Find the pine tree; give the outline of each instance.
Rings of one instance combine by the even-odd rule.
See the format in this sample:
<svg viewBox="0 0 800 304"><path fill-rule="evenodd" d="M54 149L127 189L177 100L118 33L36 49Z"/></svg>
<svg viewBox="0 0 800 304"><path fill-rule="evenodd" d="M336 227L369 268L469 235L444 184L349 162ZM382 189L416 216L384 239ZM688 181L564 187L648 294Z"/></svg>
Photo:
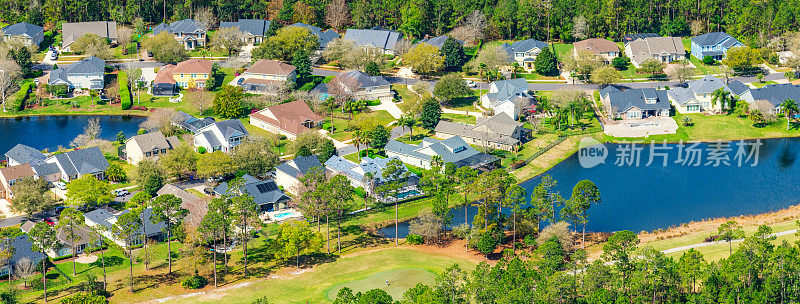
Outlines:
<svg viewBox="0 0 800 304"><path fill-rule="evenodd" d="M554 55L548 46L536 57L535 64L536 72L541 75L548 76L555 76L558 74L557 61Z"/></svg>
<svg viewBox="0 0 800 304"><path fill-rule="evenodd" d="M457 41L449 36L442 46L440 50L441 53L444 58L444 66L446 70L453 71L460 71L462 67L467 60L462 45Z"/></svg>

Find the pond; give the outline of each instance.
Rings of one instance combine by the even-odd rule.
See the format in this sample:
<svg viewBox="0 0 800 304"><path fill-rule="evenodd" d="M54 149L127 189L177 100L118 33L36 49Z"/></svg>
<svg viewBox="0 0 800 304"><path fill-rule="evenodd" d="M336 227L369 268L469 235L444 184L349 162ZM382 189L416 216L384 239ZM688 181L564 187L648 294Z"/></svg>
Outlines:
<svg viewBox="0 0 800 304"><path fill-rule="evenodd" d="M584 179L593 181L600 190L603 203L590 207L587 231L608 232L623 230L650 231L704 219L771 212L800 203L800 165L796 162L800 149L800 138L761 139L759 148L755 150L756 141L732 142L726 147L715 143L654 145L636 145L632 150L628 144L606 144L607 154L606 162L591 168L581 167L581 157L576 153L546 172L558 182L557 190L566 198L570 196L574 185ZM620 155L631 155L640 148L639 166L635 161L616 163ZM454 225L464 223L464 208L456 208L452 211ZM529 192L542 180L540 176L520 184ZM388 237L394 237L394 225L381 230ZM408 222L399 227L401 238L408 234ZM477 211L470 207L468 218L471 223ZM647 167L652 153L654 161ZM727 158L729 165L718 160ZM747 147L740 151L738 146Z"/></svg>
<svg viewBox="0 0 800 304"><path fill-rule="evenodd" d="M4 154L14 146L20 143L42 150L46 149L55 150L59 146L68 147L70 142L78 135L82 133L89 119L94 118L99 118L101 127L101 138L108 140L114 140L118 132L122 131L127 137L136 135L140 123L144 122L145 117L127 116L81 115L70 115L68 116L37 116L0 119L0 154Z"/></svg>

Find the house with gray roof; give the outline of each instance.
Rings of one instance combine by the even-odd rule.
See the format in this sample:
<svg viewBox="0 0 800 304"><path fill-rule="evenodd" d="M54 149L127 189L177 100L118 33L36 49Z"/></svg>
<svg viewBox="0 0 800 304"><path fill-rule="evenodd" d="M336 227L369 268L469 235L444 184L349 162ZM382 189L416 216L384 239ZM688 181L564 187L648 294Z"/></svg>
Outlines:
<svg viewBox="0 0 800 304"><path fill-rule="evenodd" d="M329 43L335 39L341 37L338 33L331 29L326 30L324 31L320 28L315 26L302 23L295 23L289 26L295 26L304 28L310 31L314 35L318 37L319 41L319 48L322 49Z"/></svg>
<svg viewBox="0 0 800 304"><path fill-rule="evenodd" d="M384 158L374 158L362 157L360 163L356 163L339 156L334 155L325 162L326 169L334 174L344 175L350 182L353 187L364 189L369 195L380 197L376 190L382 185L393 180L384 178L383 173L384 169L388 167L389 163L394 160L401 161L397 157ZM423 194L418 188L420 177L409 171L405 165L401 165L400 173L406 180L405 184L399 192L406 193L402 198L406 199Z"/></svg>
<svg viewBox="0 0 800 304"><path fill-rule="evenodd" d="M431 138L424 138L421 143L417 145L408 144L391 139L385 147L385 150L388 157L397 157L406 164L427 169L432 167L433 156L439 156L444 163L452 163L457 168L466 166L478 169L491 169L499 166L500 159L495 156L479 152L473 148L459 136L455 136L442 140Z"/></svg>
<svg viewBox="0 0 800 304"><path fill-rule="evenodd" d="M239 119L231 119L225 121L215 122L199 129L194 135L194 147L202 147L209 152L222 151L228 153L235 147L239 145L245 138L249 136L249 133Z"/></svg>
<svg viewBox="0 0 800 304"><path fill-rule="evenodd" d="M687 83L687 87L674 87L667 91L668 96L671 102L675 107L678 113L720 112L723 108L723 104L713 102L713 94L716 90L720 89L733 95L734 93L723 80L710 75L705 75L704 77Z"/></svg>
<svg viewBox="0 0 800 304"><path fill-rule="evenodd" d="M444 35L441 36L431 37L429 37L424 39L419 42L422 43L426 43L438 48L441 48L447 40L448 38L452 38L452 37ZM456 43L460 44L461 46L465 46L465 42L461 40L453 38Z"/></svg>
<svg viewBox="0 0 800 304"><path fill-rule="evenodd" d="M325 168L319 160L316 155L312 155L308 156L298 156L279 165L275 168L276 172L275 179L278 185L282 186L284 190L292 194L298 194L298 187L301 185L300 178L314 168L318 168L325 171Z"/></svg>
<svg viewBox="0 0 800 304"><path fill-rule="evenodd" d="M64 85L69 89L73 89L82 90L86 89L91 90L99 90L104 88L105 61L96 57L91 56L71 64L65 67L62 66L57 69L53 70L49 73L49 85Z"/></svg>
<svg viewBox="0 0 800 304"><path fill-rule="evenodd" d="M157 35L162 32L167 32L174 35L175 39L181 43L187 50L192 50L199 46L204 46L206 43L206 30L204 24L193 19L184 19L168 24L162 23L153 28L153 35Z"/></svg>
<svg viewBox="0 0 800 304"><path fill-rule="evenodd" d="M78 227L75 231L75 239L73 240L69 235L69 231L65 228L58 228L56 237L61 245L61 247L56 250L49 250L45 252L50 258L55 258L73 255L73 248L76 254L81 254L88 248L96 246L100 244L92 244L90 234L91 233L89 229L85 227Z"/></svg>
<svg viewBox="0 0 800 304"><path fill-rule="evenodd" d="M800 101L800 85L788 84L781 84L767 85L760 88L750 89L746 91L741 95L741 99L749 103L751 108L757 108L766 114L776 115L782 112L780 105L787 99L791 99L796 101Z"/></svg>
<svg viewBox="0 0 800 304"><path fill-rule="evenodd" d="M0 276L13 275L13 270L18 263L23 259L27 259L34 263L34 265L40 265L41 262L46 256L40 252L36 252L32 251L32 245L27 234L23 234L13 238L8 242L0 242L0 249L5 249L8 245L14 249L11 257L7 264L0 267Z"/></svg>
<svg viewBox="0 0 800 304"><path fill-rule="evenodd" d="M138 135L129 138L125 143L125 153L126 161L133 165L138 165L138 163L146 159L157 160L161 154L163 155L176 148L180 142L176 136L165 137L161 131L152 132Z"/></svg>
<svg viewBox="0 0 800 304"><path fill-rule="evenodd" d="M629 34L623 35L622 42L626 45L631 42L639 39L643 39L655 37L661 37L659 34L655 33L632 33L634 34Z"/></svg>
<svg viewBox="0 0 800 304"><path fill-rule="evenodd" d="M4 27L2 31L5 41L18 41L27 46L33 46L38 48L44 39L43 32L44 34L43 27L25 22L22 22Z"/></svg>
<svg viewBox="0 0 800 304"><path fill-rule="evenodd" d="M358 46L369 48L376 48L382 50L384 54L394 54L394 47L397 42L402 39L402 34L395 31L384 29L347 29L343 38L353 42Z"/></svg>
<svg viewBox="0 0 800 304"><path fill-rule="evenodd" d="M246 174L242 176L242 183L238 191L231 189L228 182L223 183L213 189L215 196L234 195L241 195L246 194L254 198L254 202L258 205L261 212L267 212L285 209L290 199L278 186L273 179L260 180L250 175Z"/></svg>
<svg viewBox="0 0 800 304"><path fill-rule="evenodd" d="M668 63L686 59L686 53L681 40L679 37L648 37L634 40L625 45L625 54L631 59L631 63L637 68L640 68L643 62L647 60L654 60L658 62Z"/></svg>
<svg viewBox="0 0 800 304"><path fill-rule="evenodd" d="M547 43L539 41L535 39L526 39L528 40L517 41L510 44L509 43L505 43L500 46L519 66L529 72L535 70L535 61L538 56L544 49L548 47Z"/></svg>
<svg viewBox="0 0 800 304"><path fill-rule="evenodd" d="M670 103L666 91L649 88L650 89L630 89L625 91L615 90L608 90L605 95L601 95L605 106L608 110L612 119L642 119L650 117L668 117L670 110Z"/></svg>
<svg viewBox="0 0 800 304"><path fill-rule="evenodd" d="M520 146L525 139L529 136L531 130L523 127L524 124L513 119L505 113L500 114L487 118L478 118L476 124L466 124L440 120L435 129L436 137L444 139L456 136L460 137L469 144L507 151L512 151Z"/></svg>
<svg viewBox="0 0 800 304"><path fill-rule="evenodd" d="M57 166L61 174L60 179L68 182L80 178L85 175L92 175L99 180L105 180L105 172L108 168L109 164L102 152L98 147L89 147L91 148L79 149L51 156L45 160L46 163L53 164Z"/></svg>
<svg viewBox="0 0 800 304"><path fill-rule="evenodd" d="M213 117L197 118L189 114L182 111L176 111L175 115L172 119L172 124L179 127L184 130L193 134L199 133L201 129L207 126L215 123L215 119Z"/></svg>
<svg viewBox="0 0 800 304"><path fill-rule="evenodd" d="M91 228L97 228L104 237L118 245L123 247L127 244L134 246L141 245L143 240L143 234L148 238L158 240L162 238L164 230L167 224L162 221L153 222L153 212L152 208L147 208L141 211L142 229L136 232L132 237L125 239L121 239L112 233L112 228L120 216L132 211L126 210L119 212L112 209L99 208L99 209L84 213L85 224Z"/></svg>
<svg viewBox="0 0 800 304"><path fill-rule="evenodd" d="M173 195L181 200L180 206L188 211L188 214L184 217L183 222L189 225L187 227L198 227L208 211L208 201L202 199L184 190L173 184L167 184L157 191L157 196L168 195Z"/></svg>
<svg viewBox="0 0 800 304"><path fill-rule="evenodd" d="M523 113L523 109L529 108L534 102L534 98L530 92L528 84L524 78L516 78L518 79L501 80L492 82L488 92L480 97L481 105L485 108L494 110L494 115L504 113L511 117L516 119Z"/></svg>
<svg viewBox="0 0 800 304"><path fill-rule="evenodd" d="M691 38L691 55L701 60L708 55L715 60L722 60L730 48L745 46L744 44L728 34L723 32L713 32Z"/></svg>
<svg viewBox="0 0 800 304"><path fill-rule="evenodd" d="M243 32L248 43L251 44L262 43L266 38L266 33L270 26L271 22L270 20L252 19L240 19L235 22L220 22L219 28L236 28Z"/></svg>
<svg viewBox="0 0 800 304"><path fill-rule="evenodd" d="M391 89L391 85L386 79L381 76L370 76L363 72L356 70L342 71L332 79L326 86L328 91L332 90L347 94L352 98L358 100L379 100L382 102L391 102L394 97L394 93Z"/></svg>
<svg viewBox="0 0 800 304"><path fill-rule="evenodd" d="M22 144L18 144L4 154L6 158L7 162L7 166L14 166L22 164L43 162L47 157L38 150L32 147Z"/></svg>
<svg viewBox="0 0 800 304"><path fill-rule="evenodd" d="M93 21L89 22L62 23L62 51L70 51L70 45L79 38L87 34L94 34L100 37L109 39L111 44L117 44L117 25L115 21Z"/></svg>

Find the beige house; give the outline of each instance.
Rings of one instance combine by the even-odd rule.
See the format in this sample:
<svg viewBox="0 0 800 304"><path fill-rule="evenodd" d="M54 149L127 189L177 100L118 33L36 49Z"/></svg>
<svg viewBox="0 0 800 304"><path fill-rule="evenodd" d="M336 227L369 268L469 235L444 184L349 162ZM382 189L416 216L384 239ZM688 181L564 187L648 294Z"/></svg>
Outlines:
<svg viewBox="0 0 800 304"><path fill-rule="evenodd" d="M353 99L362 100L379 100L382 102L390 102L394 97L394 93L391 89L391 85L386 79L381 76L370 76L363 72L355 70L351 70L342 72L333 78L328 85L327 89L328 93L333 93L339 91L340 93L349 94Z"/></svg>
<svg viewBox="0 0 800 304"><path fill-rule="evenodd" d="M628 43L625 47L625 55L630 58L632 63L636 68L640 68L643 62L650 59L660 62L669 63L675 61L686 59L686 52L679 37L650 37L642 39L637 39Z"/></svg>
<svg viewBox="0 0 800 304"><path fill-rule="evenodd" d="M13 193L11 192L11 188L15 183L21 179L26 178L35 178L36 175L32 168L29 164L23 164L15 166L0 168L0 198L13 199Z"/></svg>
<svg viewBox="0 0 800 304"><path fill-rule="evenodd" d="M580 41L574 43L573 54L577 57L581 51L584 51L591 56L606 63L610 63L615 58L621 56L621 52L618 46L610 40L598 38L592 38Z"/></svg>
<svg viewBox="0 0 800 304"><path fill-rule="evenodd" d="M672 88L666 92L671 103L675 108L677 112L682 114L691 113L712 112L717 113L722 111L723 105L719 102L714 103L713 98L715 90L721 89L732 95L736 95L723 80L710 75L706 75L700 79L688 82L687 88L678 87Z"/></svg>
<svg viewBox="0 0 800 304"><path fill-rule="evenodd" d="M251 93L266 93L270 92L270 87L278 87L290 81L295 81L297 76L296 67L279 61L273 60L262 59L257 61L249 68L245 71L241 85L244 91Z"/></svg>
<svg viewBox="0 0 800 304"><path fill-rule="evenodd" d="M300 100L290 102L266 108L250 115L250 123L254 126L272 133L285 135L288 139L292 140L301 134L310 131L314 128L318 128L322 126L324 118L313 112L304 101Z"/></svg>
<svg viewBox="0 0 800 304"><path fill-rule="evenodd" d="M459 136L469 144L508 151L512 151L521 145L522 141L528 136L530 130L523 127L523 123L516 121L502 111L501 113L489 118L479 118L476 124L467 124L457 123L441 120L435 128L436 138L447 139L455 136Z"/></svg>
<svg viewBox="0 0 800 304"><path fill-rule="evenodd" d="M179 143L178 137L173 136L169 137L165 137L161 131L157 131L132 137L128 139L125 145L126 153L126 161L133 165L138 165L142 160L149 159L157 160L159 156L168 153L168 151L174 149Z"/></svg>

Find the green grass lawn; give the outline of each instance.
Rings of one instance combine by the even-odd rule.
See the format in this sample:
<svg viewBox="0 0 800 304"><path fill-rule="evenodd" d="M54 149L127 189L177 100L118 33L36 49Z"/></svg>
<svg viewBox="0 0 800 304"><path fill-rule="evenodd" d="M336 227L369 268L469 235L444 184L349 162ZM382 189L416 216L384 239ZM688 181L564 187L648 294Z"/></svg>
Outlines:
<svg viewBox="0 0 800 304"><path fill-rule="evenodd" d="M574 47L572 44L556 43L552 46L554 46L555 54L560 58L564 56L572 56L572 51Z"/></svg>
<svg viewBox="0 0 800 304"><path fill-rule="evenodd" d="M443 113L441 117L444 120L457 123L470 124L475 124L477 120L476 116L460 114Z"/></svg>
<svg viewBox="0 0 800 304"><path fill-rule="evenodd" d="M765 81L763 82L752 82L752 85L758 88L759 88L763 87L767 85L771 85L778 84L777 82L773 81Z"/></svg>
<svg viewBox="0 0 800 304"><path fill-rule="evenodd" d="M711 65L713 66L706 65L699 60L701 59L698 59L690 55L689 54L690 60L690 62L696 67L695 70L695 75L718 74L721 67L722 66L716 65Z"/></svg>
<svg viewBox="0 0 800 304"><path fill-rule="evenodd" d="M382 125L386 126L390 123L394 121L394 118L388 111L382 110L381 111L371 112L363 112L353 116L352 120L350 120L349 116L340 112L334 112L333 124L336 130L333 134L329 134L335 139L341 141L345 141L351 139L353 136L353 131L356 127L363 126L369 126Z"/></svg>
<svg viewBox="0 0 800 304"><path fill-rule="evenodd" d="M629 63L626 69L620 71L623 79L645 80L657 79L666 80L666 74L654 74L656 75L648 74L641 74L636 72L635 66L631 63Z"/></svg>
<svg viewBox="0 0 800 304"><path fill-rule="evenodd" d="M554 76L544 76L534 72L535 73L517 73L517 76L523 78L527 80L558 80L559 78L558 76L552 77Z"/></svg>
<svg viewBox="0 0 800 304"><path fill-rule="evenodd" d="M399 85L396 84L391 86L393 90L397 92L398 96L402 102L396 105L405 113L409 113L413 111L417 106L422 99L431 95L427 94L421 96L411 91L411 86Z"/></svg>
<svg viewBox="0 0 800 304"><path fill-rule="evenodd" d="M800 136L800 124L794 124L786 131L786 119L778 119L772 124L762 127L754 127L751 121L745 118L740 118L733 115L716 115L684 114L692 119L693 126L684 126L680 123L683 115L678 114L673 117L678 123L679 127L675 134L659 135L653 135L646 139L659 141L666 140L672 142L694 140L710 141L719 140L735 140L761 138L789 137ZM626 140L630 141L636 139L630 138L615 138L606 135L605 140L617 141Z"/></svg>

